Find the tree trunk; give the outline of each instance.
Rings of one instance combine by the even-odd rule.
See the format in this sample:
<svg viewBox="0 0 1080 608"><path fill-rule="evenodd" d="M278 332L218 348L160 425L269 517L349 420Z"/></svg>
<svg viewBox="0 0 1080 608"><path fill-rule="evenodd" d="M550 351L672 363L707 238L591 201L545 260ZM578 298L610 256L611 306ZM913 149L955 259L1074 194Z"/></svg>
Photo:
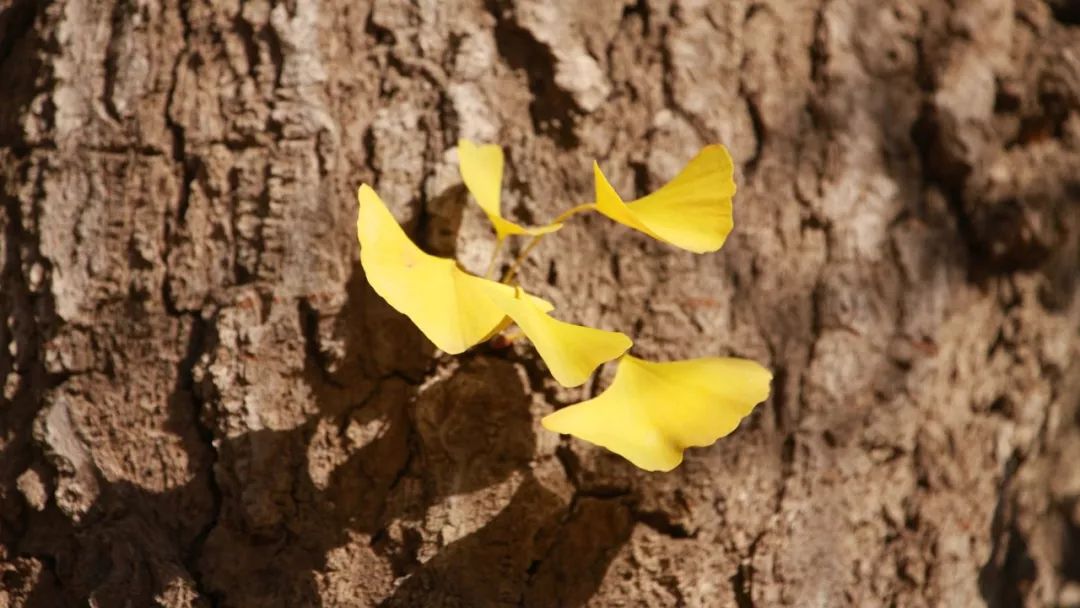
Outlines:
<svg viewBox="0 0 1080 608"><path fill-rule="evenodd" d="M853 0L421 1L0 0L0 606L473 606L1080 605L1080 5L1071 0ZM731 436L689 455L672 474L646 474L602 449L542 430L540 416L601 390L611 370L580 389L559 389L527 345L444 356L370 290L357 261L355 190L371 182L421 245L481 270L492 245L488 225L460 187L453 149L459 137L501 143L509 154L504 206L516 220L538 223L591 196L594 157L623 194L655 190L705 143L725 142L737 160L736 230L722 252L696 257L597 217L578 218L538 248L523 273L523 283L554 303L562 318L632 334L637 354L654 360L735 353L774 370L773 395Z"/></svg>

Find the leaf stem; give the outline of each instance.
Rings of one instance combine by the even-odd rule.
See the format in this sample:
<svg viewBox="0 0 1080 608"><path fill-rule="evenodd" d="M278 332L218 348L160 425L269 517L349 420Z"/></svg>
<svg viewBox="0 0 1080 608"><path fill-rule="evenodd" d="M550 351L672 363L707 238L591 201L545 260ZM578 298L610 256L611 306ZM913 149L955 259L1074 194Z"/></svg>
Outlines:
<svg viewBox="0 0 1080 608"><path fill-rule="evenodd" d="M496 245L490 257L488 265L483 278L490 278L494 271L497 261L506 238L497 238Z"/></svg>
<svg viewBox="0 0 1080 608"><path fill-rule="evenodd" d="M532 238L515 259L511 266L506 273L501 282L508 284L513 280L524 261L541 240L547 233L537 235ZM562 223L571 217L578 214L594 210L596 207L596 203L586 203L572 207L555 218L548 226Z"/></svg>

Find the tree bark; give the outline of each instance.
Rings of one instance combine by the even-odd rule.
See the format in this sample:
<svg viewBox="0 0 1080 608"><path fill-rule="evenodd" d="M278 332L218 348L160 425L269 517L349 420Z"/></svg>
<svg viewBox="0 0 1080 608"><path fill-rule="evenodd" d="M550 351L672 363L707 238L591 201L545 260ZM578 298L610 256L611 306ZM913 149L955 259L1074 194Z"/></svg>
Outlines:
<svg viewBox="0 0 1080 608"><path fill-rule="evenodd" d="M1080 605L1080 68L1080 8L1072 0L654 0L550 3L539 0L388 1L0 0L0 606L473 606ZM737 161L736 229L722 252L701 256L681 252L595 216L576 220L541 245L524 269L522 282L555 304L563 319L631 333L637 355L655 359L731 354L757 359L774 371L773 394L732 436L697 450L672 474L646 474L602 449L542 430L539 417L602 390L610 369L581 389L560 389L526 345L444 356L370 290L357 261L355 189L371 182L421 245L482 271L493 242L482 214L462 194L453 149L459 136L502 144L509 154L504 206L515 220L537 223L590 196L594 158L624 195L656 189L705 143L725 142Z"/></svg>

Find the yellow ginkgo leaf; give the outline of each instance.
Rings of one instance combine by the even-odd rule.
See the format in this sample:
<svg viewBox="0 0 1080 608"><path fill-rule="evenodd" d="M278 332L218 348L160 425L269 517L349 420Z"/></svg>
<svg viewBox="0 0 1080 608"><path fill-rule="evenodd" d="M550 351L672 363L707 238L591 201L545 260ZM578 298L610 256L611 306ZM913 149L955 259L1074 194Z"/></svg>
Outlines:
<svg viewBox="0 0 1080 608"><path fill-rule="evenodd" d="M707 446L733 431L754 406L767 398L770 390L771 373L756 362L735 358L705 358L663 363L650 362L626 355L620 361L613 383L596 398L567 407L545 417L541 422L548 430L571 435L606 448L624 457L640 468L652 471L671 471L682 461L684 448Z"/></svg>
<svg viewBox="0 0 1080 608"><path fill-rule="evenodd" d="M676 177L655 192L633 202L625 203L619 196L603 174L598 164L594 162L594 173L597 210L615 221L645 233L657 239L696 253L714 252L722 246L733 227L732 201L736 188L733 176L734 164L724 145L707 145L684 168Z"/></svg>
<svg viewBox="0 0 1080 608"><path fill-rule="evenodd" d="M549 315L518 288L516 295L500 290L489 290L489 296L519 327L524 335L530 340L556 380L563 386L572 387L582 385L597 367L625 353L632 345L631 339L622 333L591 328L558 320Z"/></svg>
<svg viewBox="0 0 1080 608"><path fill-rule="evenodd" d="M532 228L524 227L503 218L501 214L501 184L504 165L504 156L501 148L494 144L477 145L468 140L462 139L458 143L459 170L463 181L491 222L500 241L509 235L525 234L535 236L552 232L561 228L561 223Z"/></svg>
<svg viewBox="0 0 1080 608"><path fill-rule="evenodd" d="M486 339L504 325L506 314L491 300L490 293L501 293L513 298L515 288L474 276L460 269L454 260L433 256L422 251L405 234L383 202L371 187L364 183L358 191L359 208L357 230L361 248L361 263L368 281L376 292L394 308L405 315L439 348L448 353L457 354ZM543 310L551 310L552 306L543 300L530 297L531 303Z"/></svg>

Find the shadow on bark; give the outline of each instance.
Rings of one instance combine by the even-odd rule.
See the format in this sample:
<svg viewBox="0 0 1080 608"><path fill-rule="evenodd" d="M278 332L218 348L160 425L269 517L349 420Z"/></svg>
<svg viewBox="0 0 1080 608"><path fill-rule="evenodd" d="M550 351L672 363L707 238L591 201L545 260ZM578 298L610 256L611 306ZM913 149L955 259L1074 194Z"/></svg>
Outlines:
<svg viewBox="0 0 1080 608"><path fill-rule="evenodd" d="M175 601L196 591L214 605L319 605L326 592L322 578L335 567L328 559L333 550L350 545L349 551L367 552L372 566L388 563L399 584L383 605L458 605L537 604L582 605L595 592L618 548L628 539L633 523L630 508L620 500L574 499L570 504L540 484L529 470L536 450L528 388L513 363L485 349L458 358L459 366L420 389L414 373L419 371L409 353L372 353L384 332L388 349L415 342L415 330L372 293L358 269L349 285L349 299L340 316L345 343L344 365L331 374L310 351L304 375L320 412L293 429L253 431L226 438L216 429L213 396L192 382L192 369L201 353L214 352L214 320L194 328L180 378L168 403L171 431L189 437L193 426L201 429L202 440L183 443L192 463L203 463L186 484L158 493L127 482L110 483L101 478L97 500L78 524L51 503L41 512L30 512L16 554L38 557L51 568L27 599L26 606L56 606L61 598L74 605L92 598L100 605ZM418 552L431 538L431 508L482 493L476 508L478 528L421 559ZM372 363L390 360L398 367L371 379Z"/></svg>

